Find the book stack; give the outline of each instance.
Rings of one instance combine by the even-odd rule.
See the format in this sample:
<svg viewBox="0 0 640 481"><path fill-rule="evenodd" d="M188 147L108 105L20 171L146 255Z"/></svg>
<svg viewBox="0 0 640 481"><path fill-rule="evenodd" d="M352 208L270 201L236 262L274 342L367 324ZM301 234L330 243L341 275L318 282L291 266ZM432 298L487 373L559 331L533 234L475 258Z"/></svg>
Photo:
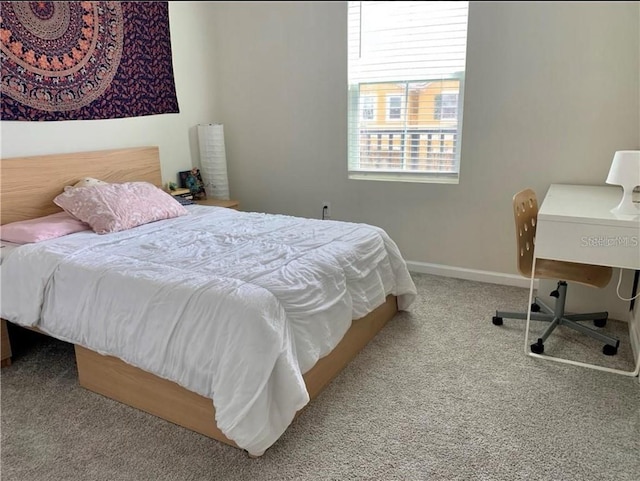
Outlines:
<svg viewBox="0 0 640 481"><path fill-rule="evenodd" d="M177 188L169 192L172 196L176 197L180 197L184 199L193 200L193 196L190 190L186 188Z"/></svg>
<svg viewBox="0 0 640 481"><path fill-rule="evenodd" d="M185 188L177 188L168 192L179 202L184 205L193 204L193 195L189 189Z"/></svg>

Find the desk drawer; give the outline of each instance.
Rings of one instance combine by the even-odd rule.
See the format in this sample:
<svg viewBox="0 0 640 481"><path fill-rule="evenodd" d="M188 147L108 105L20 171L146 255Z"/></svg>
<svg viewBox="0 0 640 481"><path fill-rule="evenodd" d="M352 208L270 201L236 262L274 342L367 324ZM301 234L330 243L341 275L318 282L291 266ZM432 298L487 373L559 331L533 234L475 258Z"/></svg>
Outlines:
<svg viewBox="0 0 640 481"><path fill-rule="evenodd" d="M536 235L535 257L616 267L640 269L640 231L634 227L607 226L582 223L548 221L539 219Z"/></svg>

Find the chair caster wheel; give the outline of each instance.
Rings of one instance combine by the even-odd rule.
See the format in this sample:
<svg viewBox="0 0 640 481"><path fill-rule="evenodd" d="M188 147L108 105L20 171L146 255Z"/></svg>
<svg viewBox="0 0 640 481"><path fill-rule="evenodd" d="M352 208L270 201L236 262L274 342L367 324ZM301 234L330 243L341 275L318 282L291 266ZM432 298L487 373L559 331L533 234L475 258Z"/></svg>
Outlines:
<svg viewBox="0 0 640 481"><path fill-rule="evenodd" d="M537 343L531 344L531 352L532 352L536 354L543 354L544 350L544 346L543 344L539 339Z"/></svg>
<svg viewBox="0 0 640 481"><path fill-rule="evenodd" d="M602 351L604 355L611 356L616 355L618 350L617 346L608 345L608 344L603 347Z"/></svg>
<svg viewBox="0 0 640 481"><path fill-rule="evenodd" d="M502 325L503 325L503 318L501 317L494 316L492 319L493 324L497 326Z"/></svg>
<svg viewBox="0 0 640 481"><path fill-rule="evenodd" d="M549 295L550 295L550 296L555 298L559 298L559 291L557 290L552 291Z"/></svg>
<svg viewBox="0 0 640 481"><path fill-rule="evenodd" d="M606 318L602 319L597 319L593 321L594 325L595 326L601 328L606 326L607 320Z"/></svg>
<svg viewBox="0 0 640 481"><path fill-rule="evenodd" d="M540 307L537 303L533 303L532 305L531 303L531 312L539 312L541 308Z"/></svg>

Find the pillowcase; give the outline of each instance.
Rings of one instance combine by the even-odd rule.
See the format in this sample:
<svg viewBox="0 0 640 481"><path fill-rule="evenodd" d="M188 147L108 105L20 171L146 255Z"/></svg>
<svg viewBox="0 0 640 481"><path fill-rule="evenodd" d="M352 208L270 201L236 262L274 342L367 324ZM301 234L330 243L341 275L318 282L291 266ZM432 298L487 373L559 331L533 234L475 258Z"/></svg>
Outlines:
<svg viewBox="0 0 640 481"><path fill-rule="evenodd" d="M124 182L69 189L56 197L53 202L72 216L86 223L98 234L118 232L152 222L188 214L188 210L173 199L171 195L148 182Z"/></svg>
<svg viewBox="0 0 640 481"><path fill-rule="evenodd" d="M85 177L72 186L66 186L64 187L64 191L66 191L73 188L83 187L87 187L97 185L105 185L108 183L91 177Z"/></svg>
<svg viewBox="0 0 640 481"><path fill-rule="evenodd" d="M2 241L12 242L18 244L33 243L55 238L81 231L90 230L90 226L85 223L73 218L66 211L57 213L38 218L5 224L0 227L0 237Z"/></svg>

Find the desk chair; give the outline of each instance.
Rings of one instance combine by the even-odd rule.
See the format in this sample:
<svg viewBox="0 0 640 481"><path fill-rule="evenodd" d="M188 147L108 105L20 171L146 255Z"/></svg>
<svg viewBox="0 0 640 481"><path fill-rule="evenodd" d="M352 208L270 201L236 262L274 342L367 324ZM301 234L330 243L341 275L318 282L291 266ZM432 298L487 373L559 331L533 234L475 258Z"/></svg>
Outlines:
<svg viewBox="0 0 640 481"><path fill-rule="evenodd" d="M568 281L579 283L592 287L604 288L612 278L612 268L601 266L544 259L536 259L535 273L534 277L538 279L558 279L557 289L549 294L556 299L553 309L536 297L532 305L530 319L534 320L550 322L549 326L531 347L533 353L540 354L544 353L544 342L558 325L566 326L605 343L603 350L604 355L616 355L619 345L619 340L605 335L598 331L579 323L583 321L594 321L595 327L604 327L608 317L608 312L601 312L582 314L565 314L565 304ZM531 279L538 208L536 193L530 189L526 189L514 195L513 204L518 254L517 266L521 275ZM493 321L493 325L503 325L503 318L527 320L527 312L514 312L496 311Z"/></svg>

